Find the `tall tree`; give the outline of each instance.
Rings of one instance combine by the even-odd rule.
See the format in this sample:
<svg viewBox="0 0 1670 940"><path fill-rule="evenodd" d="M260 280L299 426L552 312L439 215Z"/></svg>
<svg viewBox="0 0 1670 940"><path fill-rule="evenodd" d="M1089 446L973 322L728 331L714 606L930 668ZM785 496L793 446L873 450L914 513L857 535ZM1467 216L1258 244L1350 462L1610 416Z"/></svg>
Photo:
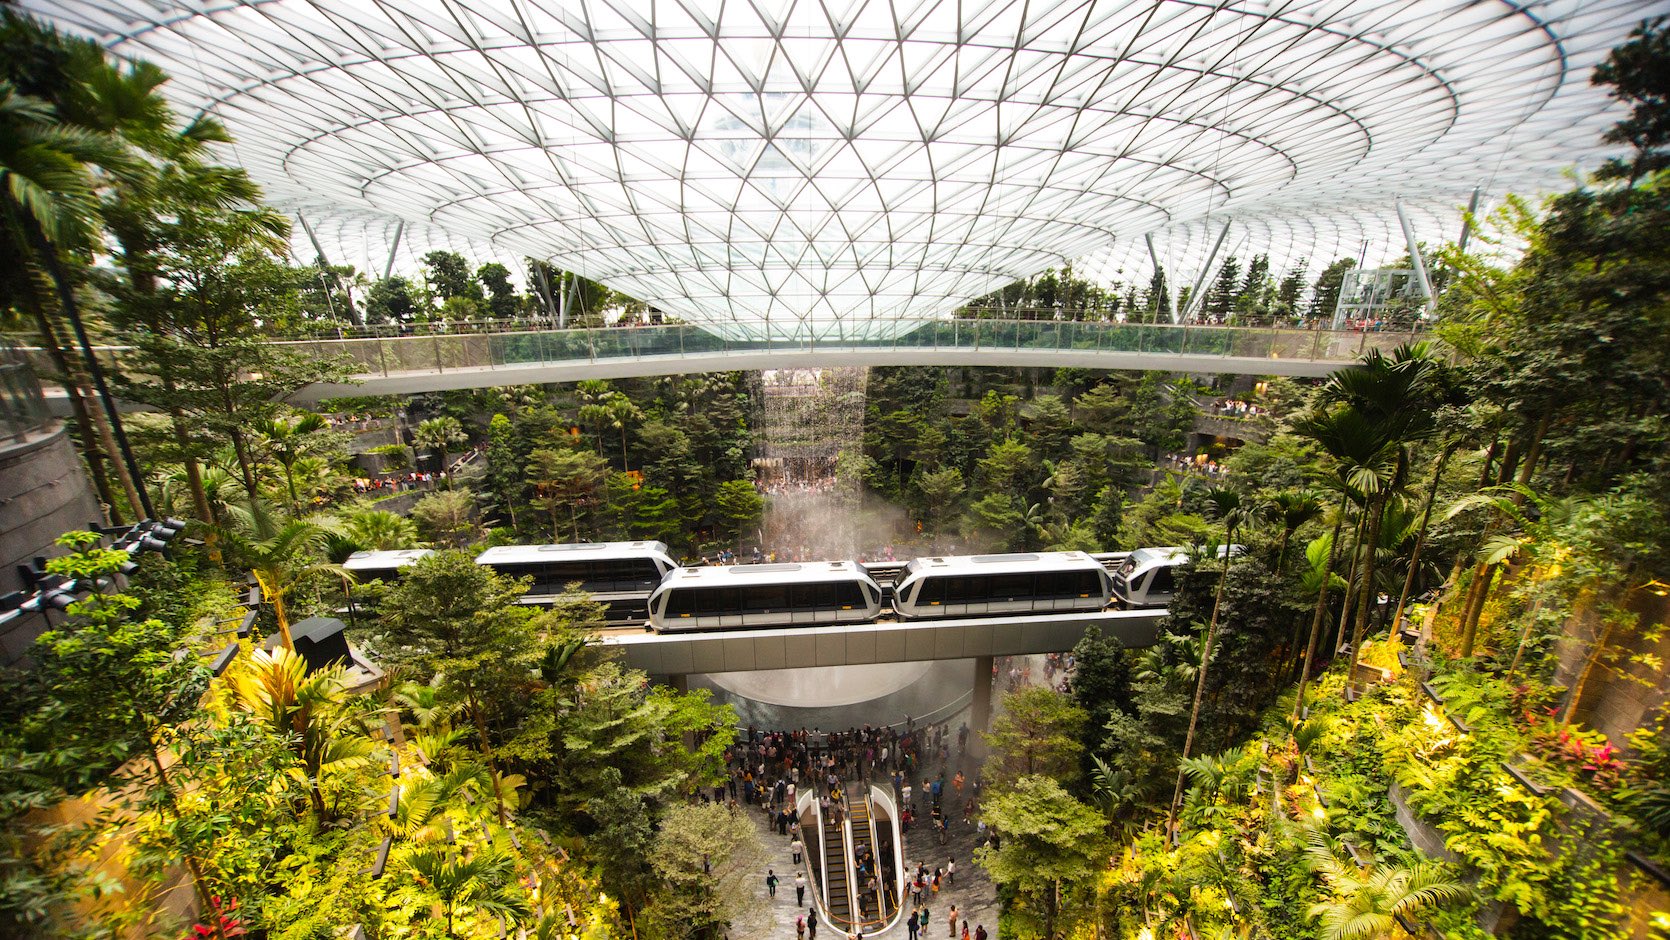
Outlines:
<svg viewBox="0 0 1670 940"><path fill-rule="evenodd" d="M391 663L407 665L425 676L434 676L448 696L462 703L478 735L477 746L493 774L500 823L506 822L505 779L495 747L498 738L488 716L492 703L520 694L540 657L535 611L519 604L527 582L504 578L475 563L472 553L446 549L425 557L403 570L401 579L385 593L377 611L390 648L382 651Z"/></svg>
<svg viewBox="0 0 1670 940"><path fill-rule="evenodd" d="M1213 509L1213 515L1224 528L1224 539L1221 545L1221 569L1215 594L1211 617L1204 635L1195 691L1168 822L1168 830L1173 828L1182 803L1185 765L1191 754L1209 674L1214 644L1216 640L1225 585L1235 554L1235 534L1251 517L1251 508L1236 491L1224 488L1214 488L1207 495Z"/></svg>
<svg viewBox="0 0 1670 940"><path fill-rule="evenodd" d="M443 300L461 298L478 302L484 299L481 285L472 275L467 261L457 252L438 250L427 253L424 257L430 287L435 295Z"/></svg>

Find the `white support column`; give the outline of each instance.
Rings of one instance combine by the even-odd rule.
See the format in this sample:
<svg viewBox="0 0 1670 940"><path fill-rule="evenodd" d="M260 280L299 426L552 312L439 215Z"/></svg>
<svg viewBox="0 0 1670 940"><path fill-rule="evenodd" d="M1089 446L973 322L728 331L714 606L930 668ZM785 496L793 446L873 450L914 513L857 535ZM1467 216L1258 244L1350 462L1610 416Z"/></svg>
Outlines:
<svg viewBox="0 0 1670 940"><path fill-rule="evenodd" d="M1180 315L1176 306L1176 292L1167 275L1166 280L1166 296L1168 303L1168 315L1174 324L1180 322ZM1158 258L1152 234L1145 234L1144 238L1153 264L1156 272L1165 277L1166 273Z"/></svg>
<svg viewBox="0 0 1670 940"><path fill-rule="evenodd" d="M1418 290L1424 302L1424 310L1429 313L1436 302L1425 263L1420 253L1412 223L1401 201L1394 204L1405 236Z"/></svg>
<svg viewBox="0 0 1670 940"><path fill-rule="evenodd" d="M392 240L382 279L388 279L391 275L396 256L403 234L406 222L402 219L398 221L396 231Z"/></svg>
<svg viewBox="0 0 1670 940"><path fill-rule="evenodd" d="M1210 252L1192 289L1187 303L1182 313L1182 318L1186 319L1201 307L1202 298L1209 276L1214 273L1214 263L1229 233L1232 221L1226 219L1223 227Z"/></svg>

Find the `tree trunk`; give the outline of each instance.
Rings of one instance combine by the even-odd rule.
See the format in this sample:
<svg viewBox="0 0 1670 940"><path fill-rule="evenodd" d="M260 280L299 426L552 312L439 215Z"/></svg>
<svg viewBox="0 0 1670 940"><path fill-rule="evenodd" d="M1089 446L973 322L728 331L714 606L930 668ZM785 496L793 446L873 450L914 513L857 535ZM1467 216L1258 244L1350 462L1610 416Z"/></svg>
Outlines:
<svg viewBox="0 0 1670 940"><path fill-rule="evenodd" d="M1347 683L1347 689L1354 689L1356 681L1355 672L1360 659L1361 648L1367 637L1369 615L1378 595L1374 580L1378 540L1382 526L1385 506L1382 499L1369 500L1369 518L1364 548L1361 585L1359 589L1358 607L1353 631Z"/></svg>
<svg viewBox="0 0 1670 940"><path fill-rule="evenodd" d="M1459 439L1447 446L1441 454L1433 475L1432 482L1425 500L1417 540L1410 556L1406 578L1398 599L1391 631L1394 635L1400 630L1406 605L1415 581L1420 557L1426 541L1433 507L1445 464L1460 445Z"/></svg>
<svg viewBox="0 0 1670 940"><path fill-rule="evenodd" d="M1301 661L1299 681L1293 718L1297 721L1303 711L1304 694L1309 681L1325 614L1329 585L1337 558L1337 550L1349 497L1343 493L1329 547L1329 554L1322 575L1306 650Z"/></svg>
<svg viewBox="0 0 1670 940"><path fill-rule="evenodd" d="M1341 613L1335 632L1335 640L1329 656L1330 661L1346 643L1346 628L1351 618L1360 589L1358 585L1358 574L1361 555L1360 549L1368 509L1365 502L1365 507L1359 515L1355 526L1351 554L1351 563L1348 569Z"/></svg>
<svg viewBox="0 0 1670 940"><path fill-rule="evenodd" d="M252 499L258 496L258 485L246 438L241 431L234 428L229 430L229 434L239 466L241 479L247 492Z"/></svg>
<svg viewBox="0 0 1670 940"><path fill-rule="evenodd" d="M92 411L85 400L85 391L78 379L79 373L72 368L38 295L37 275L32 271L29 280L30 288L21 292L23 301L36 322L42 343L60 377L80 432L78 442L96 490L110 524L121 525L124 521L111 488L105 464L113 458L97 445L104 437L96 428Z"/></svg>
<svg viewBox="0 0 1670 940"><path fill-rule="evenodd" d="M1167 826L1167 833L1174 832L1183 797L1184 771L1183 762L1189 758L1196 732L1208 674L1211 654L1218 625L1222 598L1233 555L1227 548L1233 544L1233 529L1226 529L1226 548L1219 580L1216 590L1213 611L1203 645L1201 661L1191 712Z"/></svg>
<svg viewBox="0 0 1670 940"><path fill-rule="evenodd" d="M1468 601L1462 612L1460 658L1470 658L1473 653L1479 620L1490 591L1490 584L1494 579L1499 566L1481 563L1475 567L1473 583L1468 596Z"/></svg>
<svg viewBox="0 0 1670 940"><path fill-rule="evenodd" d="M493 784L499 825L508 827L508 821L501 783L501 776L488 734L487 724L473 687L467 693L468 706L480 737L480 745L483 756L487 763Z"/></svg>
<svg viewBox="0 0 1670 940"><path fill-rule="evenodd" d="M222 940L227 940L218 911L214 905L201 865L194 853L180 845L182 858L192 879L194 890L203 915L203 922L209 925L213 936ZM167 772L157 745L144 716L136 713L147 744L150 759L170 815L177 821L180 817L177 794Z"/></svg>
<svg viewBox="0 0 1670 940"><path fill-rule="evenodd" d="M1608 646L1613 631L1617 622L1617 617L1602 613L1602 628L1585 659L1584 664L1570 691L1560 719L1563 724L1571 723L1581 700L1587 684L1596 665Z"/></svg>
<svg viewBox="0 0 1670 940"><path fill-rule="evenodd" d="M99 429L132 509L138 516L149 517L154 515L147 494L138 488L144 480L132 455L119 414L105 381L103 371L94 354L79 313L79 305L67 273L60 262L56 248L47 241L38 224L31 220L25 220L26 233L34 248L44 261L56 290L61 311L69 321L83 357L85 367L92 380L102 404L102 416L98 410L91 410Z"/></svg>

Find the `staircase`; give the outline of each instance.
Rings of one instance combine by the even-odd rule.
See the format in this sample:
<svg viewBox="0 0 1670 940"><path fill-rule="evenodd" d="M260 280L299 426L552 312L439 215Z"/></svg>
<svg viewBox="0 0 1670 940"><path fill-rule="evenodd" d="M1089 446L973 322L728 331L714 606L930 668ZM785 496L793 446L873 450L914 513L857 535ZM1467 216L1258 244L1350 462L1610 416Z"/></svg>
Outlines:
<svg viewBox="0 0 1670 940"><path fill-rule="evenodd" d="M823 874L826 882L827 912L832 920L839 924L852 923L852 916L849 886L849 855L845 840L843 828L835 823L832 814L822 818L822 829L821 838L823 857Z"/></svg>

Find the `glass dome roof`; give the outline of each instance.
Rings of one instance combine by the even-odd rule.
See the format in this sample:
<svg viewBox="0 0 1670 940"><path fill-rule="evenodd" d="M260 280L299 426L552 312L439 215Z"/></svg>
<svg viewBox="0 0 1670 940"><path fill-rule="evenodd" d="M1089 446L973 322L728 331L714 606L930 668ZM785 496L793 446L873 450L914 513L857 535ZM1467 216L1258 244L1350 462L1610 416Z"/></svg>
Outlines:
<svg viewBox="0 0 1670 940"><path fill-rule="evenodd" d="M1561 171L1596 157L1600 132L1615 119L1588 72L1640 19L1666 7L1641 0L1329 0L1322 2L839 0L776 2L573 0L28 0L24 6L67 29L101 38L119 55L151 59L176 77L167 88L183 111L216 113L238 138L226 158L248 169L278 206L303 211L328 249L381 269L396 222L405 221L409 252L429 245L474 246L476 255L544 257L695 322L730 321L730 328L792 330L804 322L934 316L1014 279L1074 260L1096 277L1147 280L1146 234L1191 278L1209 235L1225 218L1292 254L1398 234L1393 201L1410 204L1425 236L1436 239L1473 190L1535 192L1559 184Z"/></svg>

